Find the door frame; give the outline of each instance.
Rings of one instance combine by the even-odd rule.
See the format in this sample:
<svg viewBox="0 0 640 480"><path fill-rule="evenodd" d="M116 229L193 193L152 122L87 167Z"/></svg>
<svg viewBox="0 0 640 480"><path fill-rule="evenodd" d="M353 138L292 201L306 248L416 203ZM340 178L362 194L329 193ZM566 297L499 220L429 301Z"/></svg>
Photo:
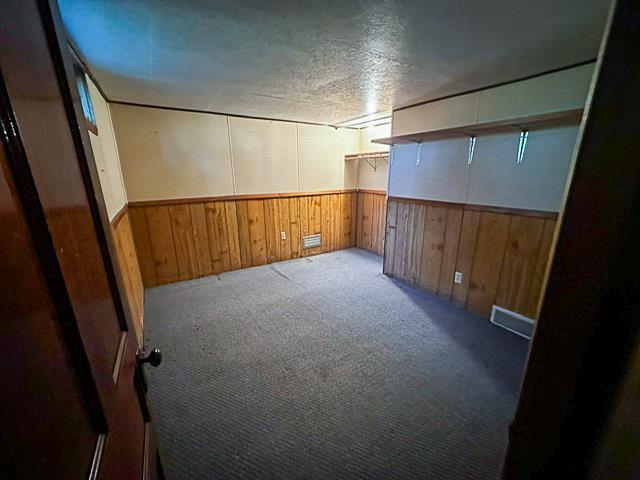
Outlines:
<svg viewBox="0 0 640 480"><path fill-rule="evenodd" d="M141 368L137 360L138 343L129 308L102 192L78 92L71 55L55 0L11 0L4 6L0 24L1 47L0 52L0 110L9 168L17 186L17 191L57 313L60 332L97 439L88 476L92 479L111 472L120 477L138 476L137 469L144 478L162 477ZM33 456L46 445L32 444ZM28 464L31 457L25 454L20 460Z"/></svg>
<svg viewBox="0 0 640 480"><path fill-rule="evenodd" d="M127 330L135 332L134 324L124 282L124 275L117 260L117 253L110 226L109 218L88 131L79 93L75 86L74 63L78 61L74 57L64 29L56 0L40 0L39 4L41 15L58 80L79 163L88 197L99 245L107 273L111 291L115 301L117 313L122 326Z"/></svg>
<svg viewBox="0 0 640 480"><path fill-rule="evenodd" d="M549 272L547 285L531 345L517 409L509 434L509 444L502 477L509 479L551 478L552 474L564 478L583 478L593 474L594 459L604 453L602 439L610 428L611 415L620 400L624 379L633 366L632 359L640 338L640 284L636 275L640 262L640 133L637 116L640 111L640 59L636 47L640 42L640 9L634 0L617 0L612 7L596 70L596 77L585 112L576 150L576 161L558 231L555 254ZM635 454L635 459L628 457L629 469L640 466L640 447L627 444Z"/></svg>

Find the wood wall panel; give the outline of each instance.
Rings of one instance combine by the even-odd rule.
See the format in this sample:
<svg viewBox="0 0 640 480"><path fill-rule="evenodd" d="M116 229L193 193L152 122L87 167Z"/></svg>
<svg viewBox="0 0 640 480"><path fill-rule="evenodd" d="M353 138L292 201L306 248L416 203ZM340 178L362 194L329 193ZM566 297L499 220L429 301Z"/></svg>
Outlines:
<svg viewBox="0 0 640 480"><path fill-rule="evenodd" d="M171 219L168 205L167 206L151 207L145 210L146 224L149 236L147 239L150 245L156 279L160 283L168 283L180 280L180 276ZM135 230L136 225L132 226Z"/></svg>
<svg viewBox="0 0 640 480"><path fill-rule="evenodd" d="M145 209L139 208L128 208L128 214L130 219L135 248L141 275L145 285L155 285L159 283L156 275L154 257L151 248L150 235L147 223Z"/></svg>
<svg viewBox="0 0 640 480"><path fill-rule="evenodd" d="M356 219L356 246L363 249L370 251L378 255L384 255L385 227L386 217L387 213L386 208L386 192L382 191L359 191L357 194Z"/></svg>
<svg viewBox="0 0 640 480"><path fill-rule="evenodd" d="M394 264L395 262L396 242L397 214L399 202L390 201L387 206L387 222L385 230L386 234L385 235L383 273L389 275L393 275Z"/></svg>
<svg viewBox="0 0 640 480"><path fill-rule="evenodd" d="M191 219L189 205L173 205L168 207L171 219L176 258L178 267L178 273L180 280L192 278L198 275L198 260L195 247L194 229Z"/></svg>
<svg viewBox="0 0 640 480"><path fill-rule="evenodd" d="M125 206L122 212L115 217L111 224L111 229L115 247L117 260L124 278L123 279L128 306L131 316L133 319L138 343L142 345L143 337L144 295L144 289L141 274L141 270L136 253L129 214ZM144 257L148 262L148 256Z"/></svg>
<svg viewBox="0 0 640 480"><path fill-rule="evenodd" d="M209 237L204 204L190 204L189 206L194 247L196 263L196 270L199 275L209 275L213 273L213 268L211 255Z"/></svg>
<svg viewBox="0 0 640 480"><path fill-rule="evenodd" d="M444 245L440 275L437 291L438 295L448 300L452 298L454 274L456 270L456 262L460 237L463 214L463 209L459 208L447 208L446 227L444 241Z"/></svg>
<svg viewBox="0 0 640 480"><path fill-rule="evenodd" d="M300 203L298 198L289 198L280 200L279 201L288 203L289 221L289 226L287 242L290 246L290 251L291 253L289 258L300 258L302 250L301 239L300 214ZM283 217L283 222L287 220Z"/></svg>
<svg viewBox="0 0 640 480"><path fill-rule="evenodd" d="M542 297L533 293L541 291L543 286L546 268L552 254L552 243L556 225L554 220L546 219L544 225L541 237L540 246L537 257L530 289L530 293L526 309L534 318L538 318L540 311L542 301Z"/></svg>
<svg viewBox="0 0 640 480"><path fill-rule="evenodd" d="M325 194L266 198L210 201L197 202L192 199L185 203L133 205L129 206L136 248L138 252L142 279L146 287L214 274L351 247L355 245L356 217L354 210L356 193L352 192L342 193L333 192ZM321 247L306 250L302 249L302 236L322 233ZM285 240L280 236L285 231Z"/></svg>
<svg viewBox="0 0 640 480"><path fill-rule="evenodd" d="M421 281L420 277L423 251L423 244L425 229L425 223L427 216L427 207L423 205L413 204L407 204L407 210L406 225L403 224L403 230L406 236L405 252L404 269L404 276L408 282L414 285L418 285ZM403 222L405 217L403 215Z"/></svg>
<svg viewBox="0 0 640 480"><path fill-rule="evenodd" d="M480 207L392 198L389 202L386 232L384 273L436 294L485 317L489 317L492 305L496 304L532 318L536 318L545 268L550 252L555 220L544 216L536 216L529 212L484 210ZM462 272L462 284L453 283L455 271Z"/></svg>
<svg viewBox="0 0 640 480"><path fill-rule="evenodd" d="M518 311L527 312L526 315L530 317L535 316L535 311L531 311L528 304L530 291L542 238L545 219L535 219L525 220L521 217L513 217L510 224L508 242L506 246L503 260L504 266L501 273L496 300L496 304L507 305L514 305Z"/></svg>
<svg viewBox="0 0 640 480"><path fill-rule="evenodd" d="M497 297L498 286L500 278L507 241L509 237L509 229L512 216L487 212L482 212L480 218L479 230L477 236L476 247L473 257L473 263L469 279L469 291L466 305L468 310L483 316L489 316L493 304Z"/></svg>
<svg viewBox="0 0 640 480"><path fill-rule="evenodd" d="M481 212L465 210L463 214L459 243L456 261L456 271L464 273L470 274L474 255ZM459 306L465 306L469 289L469 282L463 276L463 282L459 284L454 283L452 295L453 303Z"/></svg>
<svg viewBox="0 0 640 480"><path fill-rule="evenodd" d="M262 265L267 263L267 238L265 223L264 200L248 200L236 202L241 264L243 268Z"/></svg>
<svg viewBox="0 0 640 480"><path fill-rule="evenodd" d="M401 278L405 278L405 267L408 256L408 249L405 247L409 244L408 240L410 232L409 223L409 215L411 211L411 204L402 204L398 205L396 220L396 252L392 274L397 277Z"/></svg>
<svg viewBox="0 0 640 480"><path fill-rule="evenodd" d="M212 273L216 274L226 271L235 270L241 268L240 246L239 245L237 221L237 211L235 202L209 202L204 204L205 218L208 234L209 248L212 264Z"/></svg>
<svg viewBox="0 0 640 480"><path fill-rule="evenodd" d="M282 260L282 246L281 235L282 227L280 223L279 205L278 200L276 200L269 202L263 202L265 221L266 257L268 263L276 262Z"/></svg>
<svg viewBox="0 0 640 480"><path fill-rule="evenodd" d="M426 289L437 292L440 278L440 270L442 263L444 248L444 243L446 227L447 209L443 207L428 206L424 227L420 272L420 280L419 285Z"/></svg>

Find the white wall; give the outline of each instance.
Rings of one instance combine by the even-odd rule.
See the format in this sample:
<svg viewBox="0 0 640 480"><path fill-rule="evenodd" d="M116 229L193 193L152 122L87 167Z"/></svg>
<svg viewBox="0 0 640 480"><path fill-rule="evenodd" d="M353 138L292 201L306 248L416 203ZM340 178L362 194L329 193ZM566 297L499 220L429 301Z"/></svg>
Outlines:
<svg viewBox="0 0 640 480"><path fill-rule="evenodd" d="M129 201L168 199L230 195L330 190L356 187L357 166L344 161L344 154L358 152L359 130L233 117L115 104L111 107L127 194Z"/></svg>
<svg viewBox="0 0 640 480"><path fill-rule="evenodd" d="M317 191L327 189L356 188L356 167L350 162L345 162L344 154L356 153L358 149L358 131L354 129L335 128L301 124L298 128L300 191Z"/></svg>
<svg viewBox="0 0 640 480"><path fill-rule="evenodd" d="M234 193L232 180L227 118L222 116L186 112L162 109L153 109L111 104L111 108L126 190L129 201L152 199L184 198L213 195L230 195Z"/></svg>
<svg viewBox="0 0 640 480"><path fill-rule="evenodd" d="M368 163L363 160L357 160L358 166L358 173L357 188L362 189L382 190L386 191L387 187L388 163L380 160L379 159L375 165L375 170Z"/></svg>
<svg viewBox="0 0 640 480"><path fill-rule="evenodd" d="M578 132L578 125L552 129L530 131L522 163L516 163L517 152L519 140L519 132L484 136L477 139L475 155L470 170L466 202L474 204L551 211L560 211L566 180L569 174L572 155Z"/></svg>
<svg viewBox="0 0 640 480"><path fill-rule="evenodd" d="M468 138L457 138L422 143L420 161L416 166L418 145L396 145L392 161L389 195L412 198L549 211L559 211L578 130L578 126L569 126L530 131L523 161L519 165L516 160L519 140L519 131L477 136L473 163L468 166Z"/></svg>
<svg viewBox="0 0 640 480"><path fill-rule="evenodd" d="M109 107L105 100L91 80L87 76L87 82L96 120L98 131L98 136L89 131L90 140L98 172L99 179L108 215L111 221L127 202L116 142Z"/></svg>
<svg viewBox="0 0 640 480"><path fill-rule="evenodd" d="M372 143L372 139L383 138L391 136L391 122L385 124L359 129L359 153L387 151L389 150L389 146L375 143Z"/></svg>
<svg viewBox="0 0 640 480"><path fill-rule="evenodd" d="M357 187L362 189L387 190L388 163L383 161L378 160L375 169L364 160L352 161L357 163ZM359 153L365 153L386 151L390 150L388 146L370 142L372 139L390 137L391 133L391 123L365 128L359 130Z"/></svg>
<svg viewBox="0 0 640 480"><path fill-rule="evenodd" d="M420 149L420 159L418 163L418 147L412 144L395 146L391 162L391 174L389 186L389 194L395 196L465 203L469 169L467 162L468 154L468 140L464 138L456 138L423 143Z"/></svg>
<svg viewBox="0 0 640 480"><path fill-rule="evenodd" d="M292 192L298 190L298 165L297 124L291 123L229 117L232 159L235 178L236 194L266 193L277 192Z"/></svg>

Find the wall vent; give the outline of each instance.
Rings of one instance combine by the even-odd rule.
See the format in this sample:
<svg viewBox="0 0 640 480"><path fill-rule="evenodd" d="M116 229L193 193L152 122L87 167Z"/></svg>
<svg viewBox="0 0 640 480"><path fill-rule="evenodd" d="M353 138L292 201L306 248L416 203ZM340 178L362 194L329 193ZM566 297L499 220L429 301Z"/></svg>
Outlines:
<svg viewBox="0 0 640 480"><path fill-rule="evenodd" d="M522 337L530 339L532 335L534 326L534 320L520 314L495 305L493 305L491 315L491 322Z"/></svg>
<svg viewBox="0 0 640 480"><path fill-rule="evenodd" d="M317 235L312 235L303 237L303 248L306 249L317 247L321 246L321 234L315 234Z"/></svg>

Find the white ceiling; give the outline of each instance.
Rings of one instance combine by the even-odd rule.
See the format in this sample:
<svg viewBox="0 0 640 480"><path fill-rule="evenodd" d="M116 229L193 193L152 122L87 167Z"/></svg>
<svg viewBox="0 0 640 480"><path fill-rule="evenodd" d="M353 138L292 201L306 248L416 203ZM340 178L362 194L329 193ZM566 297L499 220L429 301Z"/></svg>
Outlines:
<svg viewBox="0 0 640 480"><path fill-rule="evenodd" d="M113 100L264 117L332 124L391 108L515 79L587 60L596 56L610 0L416 0L356 1L344 0L308 1L104 0L59 0L62 16L73 42L108 97Z"/></svg>

